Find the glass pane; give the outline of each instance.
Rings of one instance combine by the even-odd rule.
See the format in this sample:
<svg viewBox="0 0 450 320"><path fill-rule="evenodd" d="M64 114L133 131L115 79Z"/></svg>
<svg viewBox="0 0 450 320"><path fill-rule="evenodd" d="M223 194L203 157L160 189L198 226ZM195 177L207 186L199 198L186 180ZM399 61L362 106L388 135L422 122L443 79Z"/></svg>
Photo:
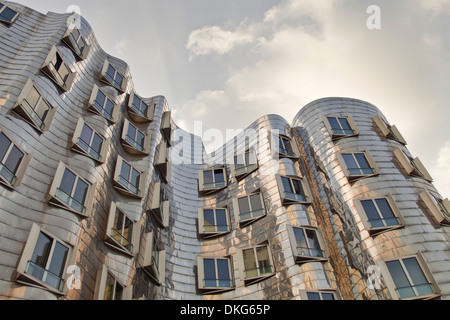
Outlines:
<svg viewBox="0 0 450 320"><path fill-rule="evenodd" d="M412 281L414 286L417 291L418 296L433 294L433 290L427 279L416 258L409 258L407 259L403 259L403 262Z"/></svg>
<svg viewBox="0 0 450 320"><path fill-rule="evenodd" d="M398 225L398 221L395 216L387 200L388 199L379 199L375 200L377 205L384 220L385 225L389 226L393 226Z"/></svg>
<svg viewBox="0 0 450 320"><path fill-rule="evenodd" d="M353 132L348 122L347 118L340 118L338 119L340 124L340 125L346 134L349 133L353 133Z"/></svg>
<svg viewBox="0 0 450 320"><path fill-rule="evenodd" d="M124 215L120 210L116 210L115 218L113 228L118 231L119 231L120 235L122 232L123 225L124 219Z"/></svg>
<svg viewBox="0 0 450 320"><path fill-rule="evenodd" d="M57 277L62 278L65 272L65 270L64 270L69 250L67 247L58 242L56 242L54 250L52 256L50 265L48 270Z"/></svg>
<svg viewBox="0 0 450 320"><path fill-rule="evenodd" d="M68 195L71 195L74 185L76 179L76 175L70 171L71 170L66 169L63 176L59 189Z"/></svg>
<svg viewBox="0 0 450 320"><path fill-rule="evenodd" d="M252 210L252 211L256 211L264 209L263 208L261 201L261 197L260 194L256 194L254 195L250 195L250 199Z"/></svg>
<svg viewBox="0 0 450 320"><path fill-rule="evenodd" d="M132 221L132 220L128 219L130 218L125 217L125 224L123 232L123 237L128 241L127 245L132 242L133 225L134 225Z"/></svg>
<svg viewBox="0 0 450 320"><path fill-rule="evenodd" d="M205 286L208 287L217 287L216 278L215 262L214 259L204 259L204 270Z"/></svg>
<svg viewBox="0 0 450 320"><path fill-rule="evenodd" d="M219 170L215 170L214 173L215 182L216 184L218 183L225 182L223 170L221 169Z"/></svg>
<svg viewBox="0 0 450 320"><path fill-rule="evenodd" d="M363 207L370 224L373 228L382 227L384 226L383 222L381 219L373 201L371 200L363 200L365 201L361 201L361 203Z"/></svg>
<svg viewBox="0 0 450 320"><path fill-rule="evenodd" d="M248 249L243 251L244 262L245 270L248 271L252 270L257 268L256 260L255 256L254 251L253 249Z"/></svg>
<svg viewBox="0 0 450 320"><path fill-rule="evenodd" d="M220 259L217 262L218 281L219 280L218 286L221 287L231 287L230 274L229 269L229 265L228 260L224 259Z"/></svg>
<svg viewBox="0 0 450 320"><path fill-rule="evenodd" d="M140 98L136 95L134 95L133 106L138 110L142 109L141 108L141 102L142 102Z"/></svg>
<svg viewBox="0 0 450 320"><path fill-rule="evenodd" d="M326 301L335 300L334 298L334 294L332 293L322 293L322 300L328 300Z"/></svg>
<svg viewBox="0 0 450 320"><path fill-rule="evenodd" d="M315 292L307 292L308 301L309 300L321 300L320 295L319 293Z"/></svg>
<svg viewBox="0 0 450 320"><path fill-rule="evenodd" d="M104 300L114 300L114 295L115 279L108 273L106 280L104 298Z"/></svg>
<svg viewBox="0 0 450 320"><path fill-rule="evenodd" d="M37 90L33 87L32 88L26 99L26 100L30 106L34 109L38 102L40 98L40 95Z"/></svg>
<svg viewBox="0 0 450 320"><path fill-rule="evenodd" d="M308 249L308 244L305 237L304 230L300 228L293 228L294 235L296 240L297 249L299 249L299 253L301 256L303 252L305 256L306 255L308 255L303 251L300 249Z"/></svg>
<svg viewBox="0 0 450 320"><path fill-rule="evenodd" d="M21 151L14 145L11 149L11 150L5 161L3 162L5 166L11 173L15 174L25 154Z"/></svg>
<svg viewBox="0 0 450 320"><path fill-rule="evenodd" d="M214 225L215 226L214 210L209 209L205 209L204 212L204 222L205 232L206 230L208 232L215 231Z"/></svg>
<svg viewBox="0 0 450 320"><path fill-rule="evenodd" d="M366 159L365 155L362 153L359 153L355 154L355 157L363 174L372 174L373 172L373 171Z"/></svg>
<svg viewBox="0 0 450 320"><path fill-rule="evenodd" d="M292 184L294 188L294 193L298 195L305 195L301 181L294 179L292 179Z"/></svg>
<svg viewBox="0 0 450 320"><path fill-rule="evenodd" d="M217 209L216 211L216 215L217 227L218 231L223 232L228 231L228 224L227 220L226 211L225 209Z"/></svg>
<svg viewBox="0 0 450 320"><path fill-rule="evenodd" d="M115 295L114 300L122 300L123 291L123 287L121 286L117 283L116 282Z"/></svg>
<svg viewBox="0 0 450 320"><path fill-rule="evenodd" d="M17 13L17 12L7 7L6 7L0 15L0 18L9 22L11 22L14 17Z"/></svg>
<svg viewBox="0 0 450 320"><path fill-rule="evenodd" d="M43 268L45 268L47 263L48 256L51 248L52 240L52 239L45 234L41 232L38 237L31 259L32 262L37 265Z"/></svg>
<svg viewBox="0 0 450 320"><path fill-rule="evenodd" d="M90 144L93 132L93 131L90 127L85 124L83 127L82 131L80 135L80 139L89 146Z"/></svg>
<svg viewBox="0 0 450 320"><path fill-rule="evenodd" d="M92 142L91 146L94 151L99 155L102 148L103 142L103 138L97 134L95 132Z"/></svg>
<svg viewBox="0 0 450 320"><path fill-rule="evenodd" d="M238 198L239 211L241 215L242 215L251 211L250 208L249 204L248 197Z"/></svg>
<svg viewBox="0 0 450 320"><path fill-rule="evenodd" d="M123 80L123 76L118 73L116 73L115 79L114 81L116 86L120 88L122 85Z"/></svg>
<svg viewBox="0 0 450 320"><path fill-rule="evenodd" d="M128 127L127 136L128 136L133 140L131 141L135 141L137 129L130 123Z"/></svg>
<svg viewBox="0 0 450 320"><path fill-rule="evenodd" d="M205 184L210 184L214 183L213 178L213 171L211 170L206 170L208 171L203 171L204 183Z"/></svg>
<svg viewBox="0 0 450 320"><path fill-rule="evenodd" d="M140 172L134 169L132 169L132 174L130 180L130 182L133 186L137 187L139 186L140 176Z"/></svg>
<svg viewBox="0 0 450 320"><path fill-rule="evenodd" d="M131 166L127 163L124 161L122 161L121 172L120 176L126 180L129 181L130 176Z"/></svg>
<svg viewBox="0 0 450 320"><path fill-rule="evenodd" d="M258 262L259 270L261 274L270 273L272 272L271 267L269 256L268 248L264 246L265 247L259 247L256 249L256 253L258 258Z"/></svg>
<svg viewBox="0 0 450 320"><path fill-rule="evenodd" d="M310 251L309 256L316 257L323 257L323 254L318 240L316 231L315 230L305 229L306 236L308 240L308 247L310 248L309 253Z"/></svg>
<svg viewBox="0 0 450 320"><path fill-rule="evenodd" d="M333 117L329 117L328 120L332 129L335 134L341 134L341 128L337 119Z"/></svg>
<svg viewBox="0 0 450 320"><path fill-rule="evenodd" d="M281 177L283 186L284 187L284 191L287 193L293 193L293 191L290 181L290 179L286 177Z"/></svg>
<svg viewBox="0 0 450 320"><path fill-rule="evenodd" d="M103 108L105 104L106 98L106 96L102 91L98 90L97 96L95 101L101 109L102 108Z"/></svg>
<svg viewBox="0 0 450 320"><path fill-rule="evenodd" d="M245 157L242 155L238 155L234 157L234 161L236 169L238 169L242 168L246 166L245 161Z"/></svg>
<svg viewBox="0 0 450 320"><path fill-rule="evenodd" d="M358 164L355 161L352 154L342 154L343 157L347 167L350 171L350 173L352 173L352 169L359 169L359 168ZM359 174L359 170L357 171Z"/></svg>
<svg viewBox="0 0 450 320"><path fill-rule="evenodd" d="M144 147L145 136L142 132L138 131L137 134L136 141L139 146Z"/></svg>
<svg viewBox="0 0 450 320"><path fill-rule="evenodd" d="M89 188L89 184L88 184L84 181L80 179L78 179L78 180L73 197L73 199L77 201L78 203L79 204L83 206L85 204L87 193Z"/></svg>
<svg viewBox="0 0 450 320"><path fill-rule="evenodd" d="M388 268L392 278L393 279L398 293L401 298L415 297L415 294L407 277L401 265L400 261L393 261L385 262Z"/></svg>
<svg viewBox="0 0 450 320"><path fill-rule="evenodd" d="M0 163L2 163L8 149L9 149L11 142L1 131L0 134Z"/></svg>
<svg viewBox="0 0 450 320"><path fill-rule="evenodd" d="M114 103L109 99L106 99L106 103L104 107L104 109L109 116L112 116L114 107L115 107Z"/></svg>
<svg viewBox="0 0 450 320"><path fill-rule="evenodd" d="M49 105L42 99L41 99L35 109L35 112L39 118L40 119L43 121L45 120L50 109Z"/></svg>
<svg viewBox="0 0 450 320"><path fill-rule="evenodd" d="M114 81L114 79L116 71L111 65L111 63L108 67L107 71L105 76L112 82Z"/></svg>

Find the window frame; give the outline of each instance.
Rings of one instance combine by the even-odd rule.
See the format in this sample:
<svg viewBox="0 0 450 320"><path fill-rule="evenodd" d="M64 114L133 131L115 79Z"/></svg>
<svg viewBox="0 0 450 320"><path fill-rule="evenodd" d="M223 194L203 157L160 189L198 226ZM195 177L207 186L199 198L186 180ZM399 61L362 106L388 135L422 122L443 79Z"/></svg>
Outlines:
<svg viewBox="0 0 450 320"><path fill-rule="evenodd" d="M403 169L408 175L413 176L417 176L422 178L429 182L433 182L433 179L423 164L418 157L413 159L406 155L400 147L399 147L394 150L394 156Z"/></svg>
<svg viewBox="0 0 450 320"><path fill-rule="evenodd" d="M118 70L108 59L105 59L101 72L100 77L100 81L107 84L111 86L117 90L122 94L124 94L127 90L129 80L128 77L126 77L121 73ZM115 73L114 78L118 75L119 75L123 78L122 83L120 87L115 85L115 83L111 82L106 76L108 70L110 66L115 70Z"/></svg>
<svg viewBox="0 0 450 320"><path fill-rule="evenodd" d="M297 145L293 139L293 138L283 134L277 134L269 133L271 136L271 145L273 145L272 152L272 154L278 154L279 159L280 158L286 158L296 160L300 158L300 152ZM281 150L279 144L280 138L284 141L288 141L291 149L292 150L292 154L281 152L279 151Z"/></svg>
<svg viewBox="0 0 450 320"><path fill-rule="evenodd" d="M108 268L106 264L102 264L101 268L97 272L95 281L94 300L105 300L106 287L107 281L108 276L112 277L114 281L114 294L116 290L118 284L122 289L121 298L120 300L131 300L133 291L133 285L126 286L121 282L118 279ZM113 300L119 300L117 299L110 299Z"/></svg>
<svg viewBox="0 0 450 320"><path fill-rule="evenodd" d="M82 218L88 218L91 214L93 209L94 197L96 190L98 182L92 183L85 179L67 166L60 160L50 188L49 193L50 198L49 203L53 205L67 210L76 214ZM76 188L73 188L80 179L89 186L86 195L85 203L81 204L85 210L84 212L80 212L75 209L61 199L57 196L57 192L59 189L66 170L70 171L76 178L75 183L72 187L72 194ZM72 195L69 195L70 198Z"/></svg>
<svg viewBox="0 0 450 320"><path fill-rule="evenodd" d="M140 130L140 129L127 119L124 119L124 121L121 138L122 145L126 151L132 154L139 155L148 155L150 151L150 144L151 140L148 132L146 133ZM144 137L144 141L142 146L140 146L142 150L135 146L138 145L137 141L135 140L136 136L133 140L134 144L127 139L130 126L133 126L136 130L136 135L139 131Z"/></svg>
<svg viewBox="0 0 450 320"><path fill-rule="evenodd" d="M310 262L325 262L329 260L330 255L328 249L326 245L325 239L321 229L316 227L308 226L299 226L287 225L287 230L293 254L295 259L295 263L299 265ZM297 239L295 235L294 229L301 229L306 240L307 238L306 234L306 230L315 232L315 236L319 244L322 257L318 257L311 254L308 255L302 254L304 249L310 251L309 244L307 248L297 248Z"/></svg>
<svg viewBox="0 0 450 320"><path fill-rule="evenodd" d="M165 189L160 181L154 183L154 186L151 205L150 207L150 211L153 215L158 223L163 229L169 227L170 209L170 202L168 198L166 193L166 189Z"/></svg>
<svg viewBox="0 0 450 320"><path fill-rule="evenodd" d="M356 123L351 115L350 114L346 116L331 116L333 115L323 117L323 121L328 132L332 140L335 141L345 138L354 137L359 136L360 132ZM329 118L333 118L338 120L340 126L342 127L341 123L340 123L339 119L344 118L345 118L350 128L353 132L352 134L339 134L335 133L329 121Z"/></svg>
<svg viewBox="0 0 450 320"><path fill-rule="evenodd" d="M276 179L279 191L281 201L283 205L301 204L306 205L311 205L313 199L311 191L307 182L304 178L296 176L289 176L285 175L277 174ZM293 199L288 197L283 182L283 178L288 178L292 189L294 190L292 179L300 182L303 190L305 194L301 196L303 196L306 200L297 199Z"/></svg>
<svg viewBox="0 0 450 320"><path fill-rule="evenodd" d="M382 119L380 115L376 115L373 119L373 121L375 125L381 132L384 137L398 142L403 145L407 145L407 142L398 129L395 125L389 125Z"/></svg>
<svg viewBox="0 0 450 320"><path fill-rule="evenodd" d="M382 233L391 231L406 227L405 226L405 220L393 197L391 193L387 193L389 194L386 196L377 197L373 198L355 199L354 202L356 209L359 214L364 227L368 231L371 236L375 236ZM398 222L398 225L390 226L386 225L382 227L373 227L370 219L369 219L362 203L362 201L372 201L374 204L378 214L382 216L381 211L376 202L376 200L380 200L382 199L386 200L395 218ZM383 221L383 225L385 219L379 219Z"/></svg>
<svg viewBox="0 0 450 320"><path fill-rule="evenodd" d="M40 91L30 77L25 84L14 105L12 111L17 114L23 119L27 122L40 133L48 131L55 116L58 108L49 103L44 97ZM41 103L45 103L49 108L49 110L44 120L37 116L39 121L43 123L40 126L36 121L33 116L37 115L35 111L36 106ZM37 104L33 108L27 100L29 97L33 89L37 92L39 96Z"/></svg>
<svg viewBox="0 0 450 320"><path fill-rule="evenodd" d="M150 105L144 102L144 100L133 91L130 94L127 106L128 108L128 113L129 115L135 122L140 123L151 122L154 120L155 104ZM135 107L134 106L134 101L137 97L141 101L140 105L141 107L143 103L144 104L148 107L146 113L142 112L142 110L137 111Z"/></svg>
<svg viewBox="0 0 450 320"><path fill-rule="evenodd" d="M0 23L1 22L7 25L8 27L12 25L20 14L21 12L11 8L11 7L8 6L3 2L1 0L0 4L4 5L2 6L4 7L0 8L0 14L7 8L15 12L16 13L13 18L9 21L2 19L0 19Z"/></svg>
<svg viewBox="0 0 450 320"><path fill-rule="evenodd" d="M76 152L86 156L92 159L96 162L100 164L104 164L106 160L107 154L108 153L111 141L111 138L106 138L97 131L91 126L86 123L83 118L79 118L78 122L71 141L72 145L71 149ZM80 137L85 125L90 128L93 132L92 138L96 134L103 139L102 146L98 154L99 159L92 155L81 146L80 147L79 141ZM87 146L92 149L91 145ZM97 152L94 150L96 154Z"/></svg>
<svg viewBox="0 0 450 320"><path fill-rule="evenodd" d="M418 253L390 259L381 260L378 262L381 272L384 277L387 288L394 300L428 300L435 299L441 296L441 292L435 280L433 275L426 262L421 252ZM411 285L411 277L408 271L404 266L403 260L409 259L414 257L420 267L422 272L431 288L434 292L431 294L411 297L401 298L397 291L398 288L396 287L395 282L391 274L387 265L387 262L400 261L402 268L403 272L407 273L406 276Z"/></svg>
<svg viewBox="0 0 450 320"><path fill-rule="evenodd" d="M169 111L165 111L162 116L161 123L161 131L166 141L169 146L173 146L173 142L172 140L173 136L173 132L174 130L172 124L172 114L170 110Z"/></svg>
<svg viewBox="0 0 450 320"><path fill-rule="evenodd" d="M160 144L157 147L157 149L155 155L155 159L154 166L158 171L160 176L166 183L170 183L171 182L172 172L172 164L170 160L169 162L169 148L166 142L167 141L161 140Z"/></svg>
<svg viewBox="0 0 450 320"><path fill-rule="evenodd" d="M156 231L149 231L145 236L145 244L142 267L144 271L153 281L156 285L161 286L165 281L166 254L166 250L161 247L161 243L158 241ZM157 262L153 255L158 255Z"/></svg>
<svg viewBox="0 0 450 320"><path fill-rule="evenodd" d="M52 243L47 262L46 261L47 267L51 260L49 257L53 255L56 243L60 243L64 247L68 248L65 264L63 270L67 271L68 266L76 265L76 263L78 252L78 245L72 245L63 241L57 237L42 228L38 224L33 223L30 230L16 269L17 274L16 277L16 281L25 285L43 289L50 292L63 296L67 294L68 290L66 282L71 273L64 272L63 277L59 278L62 282L59 289L52 286L51 285L27 272L28 266L34 252L39 237L41 233L52 239ZM43 269L47 272L50 272L46 269Z"/></svg>
<svg viewBox="0 0 450 320"><path fill-rule="evenodd" d="M239 221L239 227L242 228L246 227L251 224L267 216L267 212L263 196L261 191L257 190L255 191L244 195L233 197L232 201L235 218L235 221ZM250 198L251 196L255 196L259 195L260 202L262 207L263 215L253 216L247 219L242 219L241 214L241 209L239 205L239 199L247 198L248 203L251 211L248 213L255 213L252 209L252 204Z"/></svg>
<svg viewBox="0 0 450 320"><path fill-rule="evenodd" d="M231 291L235 289L235 285L233 267L233 262L231 256L227 257L207 257L197 256L197 282L199 291L204 295L209 294L220 294L226 292ZM212 286L207 286L205 282L205 274L204 261L206 260L214 260L215 273L217 278L218 270L218 266L217 262L220 260L226 260L228 264L228 271L229 279L226 280L230 282L230 287ZM215 280L217 284L221 279L208 279L209 280Z"/></svg>
<svg viewBox="0 0 450 320"><path fill-rule="evenodd" d="M119 105L112 99L102 90L95 84L94 83L93 89L90 96L88 106L88 111L92 112L98 115L99 115L110 122L114 124L118 122L119 118ZM103 106L102 107L102 111L99 111L96 106L96 102L99 91L105 96L105 101ZM109 118L105 115L106 111L104 108L106 104L109 100L114 106L111 115L110 113L111 118ZM97 105L101 105L98 102Z"/></svg>
<svg viewBox="0 0 450 320"><path fill-rule="evenodd" d="M363 151L343 151L336 153L336 156L344 174L347 178L349 182L355 182L361 179L369 178L378 176L380 174L380 170L378 166L374 160L369 150ZM343 156L345 154L351 154L355 160L355 154L364 154L366 162L368 163L373 172L374 173L368 174L363 174L355 175L350 173L349 169L345 160Z"/></svg>
<svg viewBox="0 0 450 320"><path fill-rule="evenodd" d="M436 224L441 225L450 225L450 202L448 198L443 200L439 199L431 194L427 189L423 189L421 193L419 194L419 198L427 211L428 211L430 216Z"/></svg>
<svg viewBox="0 0 450 320"><path fill-rule="evenodd" d="M62 56L55 45L53 45L47 57L42 65L40 69L53 83L57 85L58 88L64 92L70 91L75 81L77 73L71 70L71 68L67 65ZM67 69L69 73L66 79L62 78L59 72L52 63L52 60L56 57L57 59L58 55L61 60L61 64Z"/></svg>
<svg viewBox="0 0 450 320"><path fill-rule="evenodd" d="M199 193L202 195L206 195L214 193L224 189L228 187L228 180L227 171L225 166L221 166L223 167L211 168L210 168L199 170L198 175ZM214 182L211 184L216 185L215 179L215 175L214 172L217 170L222 170L224 178L224 185L222 186L214 186L211 188L205 188L204 177L204 172L209 171L213 171L213 177Z"/></svg>
<svg viewBox="0 0 450 320"><path fill-rule="evenodd" d="M6 169L9 173L14 174L13 181L8 181L1 173L1 169L2 171L4 167L3 160L5 159L0 159L0 184L8 188L8 189L15 190L21 183L23 179L31 161L35 153L28 153L11 138L8 133L0 127L0 134L3 134L7 139L11 141L11 143L7 150L4 157L6 157L10 152L13 145L23 154L22 160L17 165L16 172L11 172L7 167Z"/></svg>
<svg viewBox="0 0 450 320"><path fill-rule="evenodd" d="M133 257L137 254L139 250L140 230L140 226L139 222L133 220L123 209L118 206L116 202L112 201L110 206L104 239L106 244L120 252L124 253L129 256ZM114 230L115 230L118 234L119 230L114 229L114 224L116 217L118 211L123 215L124 219L128 219L132 223L131 240L126 239L132 247L129 249L123 244L115 238ZM120 233L119 238L124 238L122 233Z"/></svg>
<svg viewBox="0 0 450 320"><path fill-rule="evenodd" d="M242 249L238 249L238 258L239 256L238 262L239 268L241 275L241 279L243 279L245 286L247 286L258 283L258 282L263 281L275 275L276 273L275 267L272 255L271 249L268 243L264 243L262 244ZM247 271L250 271L245 268L244 251L253 250L255 260L257 269L260 269L257 253L256 249L265 247L267 250L271 271L272 272L262 273L258 275L247 277Z"/></svg>
<svg viewBox="0 0 450 320"><path fill-rule="evenodd" d="M198 211L198 225L199 235L204 239L208 239L216 237L219 237L229 233L232 231L231 224L230 216L228 208L224 207L216 208L211 208L205 207L203 208L199 208ZM213 210L214 214L214 219L217 224L217 210L224 210L226 219L227 225L226 224L227 230L225 231L221 231L217 230L213 231L207 231L205 227L204 211L206 210ZM219 225L215 225L212 227L216 227Z"/></svg>
<svg viewBox="0 0 450 320"><path fill-rule="evenodd" d="M333 296L333 300L341 300L341 299L338 292L336 290L330 289L310 290L305 290L307 289L303 290L300 290L300 294L301 300L313 301L314 300L310 300L308 296L309 293L314 293L319 294L320 298L320 301L327 301L325 300L323 298L323 294L332 294ZM332 301L332 300L328 300L328 301Z"/></svg>
<svg viewBox="0 0 450 320"><path fill-rule="evenodd" d="M141 171L137 169L133 166L130 163L120 156L118 156L116 163L115 171L113 180L115 189L124 195L139 199L143 199L145 186L147 177L147 171ZM130 167L130 175L133 169L139 173L139 186L133 186L138 188L138 193L134 193L128 186L124 186L120 181L120 177L122 166L125 161ZM131 182L127 179L128 183Z"/></svg>
<svg viewBox="0 0 450 320"><path fill-rule="evenodd" d="M253 149L249 149L251 150L248 150L243 153L238 153L233 156L233 160L230 163L230 170L232 177L236 178L238 181L246 177L254 172L258 169L259 169L259 165L256 151ZM246 156L248 154L253 154L254 158L257 161L254 164L250 163L249 164L245 163L243 167L241 168L237 168L236 158L240 157L244 159L244 162L246 162Z"/></svg>
<svg viewBox="0 0 450 320"><path fill-rule="evenodd" d="M77 28L72 28L68 27L62 37L62 42L68 46L72 51L75 55L78 61L81 61L86 59L91 49L91 45L88 44L85 37L81 34L81 30ZM78 44L78 42L80 39L84 42L85 46L81 51L81 49ZM75 30L77 30L79 34L79 38L77 42L74 35Z"/></svg>

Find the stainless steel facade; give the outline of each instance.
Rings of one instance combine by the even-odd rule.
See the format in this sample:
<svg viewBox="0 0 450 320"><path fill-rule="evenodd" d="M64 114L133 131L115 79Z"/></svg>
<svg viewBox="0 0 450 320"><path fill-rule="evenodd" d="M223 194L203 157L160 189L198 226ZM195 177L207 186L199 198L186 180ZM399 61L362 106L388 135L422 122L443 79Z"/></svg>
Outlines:
<svg viewBox="0 0 450 320"><path fill-rule="evenodd" d="M279 300L320 298L349 299L448 298L450 273L448 228L438 214L445 213L447 201L430 202L430 197L442 199L418 161L414 162L416 171L405 171L405 159L412 158L403 141L394 140L389 130L395 131L375 106L359 100L339 98L320 99L301 109L291 125L279 115L269 115L258 119L212 154L207 154L200 137L178 128L172 120L168 103L164 97L141 98L135 90L128 64L103 52L89 24L82 18L80 34L67 29L71 14L39 13L12 2L0 2L18 14L11 22L0 22L0 132L10 144L1 158L0 211L0 298L5 299L141 299L182 300L272 299ZM376 205L390 203L399 223L371 229L371 218L360 212L373 200ZM376 164L376 171L355 178L340 154L363 154ZM353 132L342 131L335 137L329 118L346 119ZM403 267L411 285L400 289L398 278L392 276L394 268ZM423 284L415 283L417 276L409 267L417 261L432 292ZM225 218L222 225L211 223L211 214L218 220L218 209ZM79 141L87 132L93 132L87 147ZM32 88L37 89L40 98L29 104ZM71 193L64 198L58 193L68 185ZM23 158L11 157L15 146ZM103 142L95 153L95 137ZM15 169L7 164L8 160L18 165ZM235 156L245 160L235 164ZM49 106L48 113L38 111ZM60 82L57 73L66 77Z"/></svg>

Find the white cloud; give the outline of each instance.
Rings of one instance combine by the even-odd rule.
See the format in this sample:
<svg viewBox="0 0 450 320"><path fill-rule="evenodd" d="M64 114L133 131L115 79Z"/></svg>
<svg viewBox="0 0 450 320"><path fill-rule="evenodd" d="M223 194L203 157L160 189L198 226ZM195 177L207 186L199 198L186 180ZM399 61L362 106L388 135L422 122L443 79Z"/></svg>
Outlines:
<svg viewBox="0 0 450 320"><path fill-rule="evenodd" d="M450 140L448 140L444 146L439 150L437 157L437 164L430 171L435 181L436 187L441 194L445 198L450 196Z"/></svg>

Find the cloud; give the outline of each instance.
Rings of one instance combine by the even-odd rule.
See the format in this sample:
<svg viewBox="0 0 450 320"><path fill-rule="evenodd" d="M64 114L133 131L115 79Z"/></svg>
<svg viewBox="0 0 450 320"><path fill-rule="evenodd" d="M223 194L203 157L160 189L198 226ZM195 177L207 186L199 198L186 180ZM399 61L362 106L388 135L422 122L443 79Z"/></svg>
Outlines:
<svg viewBox="0 0 450 320"><path fill-rule="evenodd" d="M445 198L450 196L450 139L444 145L438 152L437 157L436 165L430 170L435 181L436 187L441 194Z"/></svg>

